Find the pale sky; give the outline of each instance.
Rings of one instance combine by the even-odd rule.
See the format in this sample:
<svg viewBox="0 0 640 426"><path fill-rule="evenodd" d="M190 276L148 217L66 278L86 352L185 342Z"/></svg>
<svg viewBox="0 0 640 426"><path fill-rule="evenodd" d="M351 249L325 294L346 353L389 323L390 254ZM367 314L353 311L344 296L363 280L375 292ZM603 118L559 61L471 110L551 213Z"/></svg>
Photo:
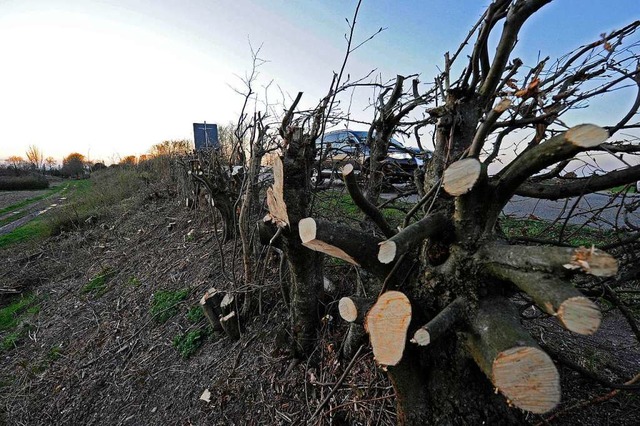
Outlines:
<svg viewBox="0 0 640 426"><path fill-rule="evenodd" d="M169 139L192 138L192 123L204 121L223 124L238 118L241 99L229 86L240 87L238 76L250 69L249 39L254 47L263 45L261 56L269 61L261 69L259 86L274 80L268 100L281 103L283 92L286 104L299 91L305 92L302 106L313 107L326 92L333 72L341 65L347 29L345 18L351 19L357 1L337 0L181 0L0 0L0 161L11 155L23 155L32 143L57 160L74 151L108 163L121 157L145 153L153 144ZM386 80L398 74L421 73L421 81L431 81L441 64L444 51L455 50L490 0L364 0L356 29L356 41L365 39L380 27L388 28L354 54L347 70L354 78L374 69ZM555 57L640 17L640 2L636 0L589 1L585 0L558 0L547 6L525 26L517 52L531 66L539 54ZM371 111L363 110L371 93L357 93L352 109L361 120L371 117ZM608 104L605 113L618 114L628 105L624 101ZM605 119L601 111L596 118Z"/></svg>

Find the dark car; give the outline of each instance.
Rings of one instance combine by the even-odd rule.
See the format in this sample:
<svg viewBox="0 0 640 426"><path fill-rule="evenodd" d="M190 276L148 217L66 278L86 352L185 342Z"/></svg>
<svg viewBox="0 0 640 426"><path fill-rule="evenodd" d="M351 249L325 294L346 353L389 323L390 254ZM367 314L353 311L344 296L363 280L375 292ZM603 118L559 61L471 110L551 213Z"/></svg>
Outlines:
<svg viewBox="0 0 640 426"><path fill-rule="evenodd" d="M316 141L317 157L317 162L312 172L312 183L320 183L325 179L330 177L348 163L353 164L356 172L362 176L368 175L371 149L367 142L368 132L364 131L341 130L326 133L323 138ZM387 157L383 162L383 170L386 180L393 183L407 182L411 180L416 169L423 166L424 159L430 158L431 153L428 151L422 152L416 148L406 147L399 141L392 138L389 145Z"/></svg>

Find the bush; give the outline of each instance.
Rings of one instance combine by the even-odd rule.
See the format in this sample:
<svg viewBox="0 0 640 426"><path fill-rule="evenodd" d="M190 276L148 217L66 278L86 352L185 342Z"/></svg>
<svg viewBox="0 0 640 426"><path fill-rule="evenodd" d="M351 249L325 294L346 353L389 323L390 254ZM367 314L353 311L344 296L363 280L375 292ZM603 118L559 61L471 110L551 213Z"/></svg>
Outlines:
<svg viewBox="0 0 640 426"><path fill-rule="evenodd" d="M49 187L49 183L45 176L33 174L21 176L0 176L0 190L30 190L45 189Z"/></svg>

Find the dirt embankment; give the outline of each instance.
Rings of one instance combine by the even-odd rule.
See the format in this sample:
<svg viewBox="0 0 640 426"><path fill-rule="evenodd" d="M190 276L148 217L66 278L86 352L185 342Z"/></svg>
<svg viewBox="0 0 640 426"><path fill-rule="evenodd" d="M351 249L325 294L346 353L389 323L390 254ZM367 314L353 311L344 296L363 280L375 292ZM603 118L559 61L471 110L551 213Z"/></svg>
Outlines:
<svg viewBox="0 0 640 426"><path fill-rule="evenodd" d="M205 320L191 309L205 290L211 287L233 291L233 277L242 275L231 266L238 262L237 246L233 241L220 248L208 215L185 210L170 198L156 198L136 203L122 213L87 224L82 228L53 238L37 247L4 249L0 269L0 287L11 287L32 295L31 313L22 315L15 329L20 334L12 346L2 349L0 372L0 424L47 425L71 424L132 425L155 425L300 424L308 420L341 376L346 363L337 356L345 326L332 309L338 294L326 300L328 311L316 350L309 362L292 363L288 349L288 320L280 289L278 262L271 254L261 257L258 268L263 279L255 290L256 302L241 341L233 343L223 335L209 331ZM312 424L395 424L393 391L383 372L375 367L370 351L365 348L360 360ZM610 391L568 371L563 371L565 395L560 411L587 400L585 406L559 416L552 424L574 424L597 425L606 420L620 424L635 424L639 401L625 392L600 403L589 401ZM164 323L151 313L160 291L176 293L186 288L185 297L166 309L175 313ZM182 358L174 343L194 330L204 330L198 339L204 343L189 358ZM341 266L333 275L338 291L348 295L355 280L355 271ZM609 361L608 375L613 381L630 372L626 362L623 369ZM535 331L552 344L554 330L542 326ZM637 345L630 339L615 347L637 353ZM582 344L567 338L558 343L574 350ZM543 420L541 416L531 416L532 425ZM206 389L210 394L209 401L200 399ZM596 354L590 360L597 369Z"/></svg>

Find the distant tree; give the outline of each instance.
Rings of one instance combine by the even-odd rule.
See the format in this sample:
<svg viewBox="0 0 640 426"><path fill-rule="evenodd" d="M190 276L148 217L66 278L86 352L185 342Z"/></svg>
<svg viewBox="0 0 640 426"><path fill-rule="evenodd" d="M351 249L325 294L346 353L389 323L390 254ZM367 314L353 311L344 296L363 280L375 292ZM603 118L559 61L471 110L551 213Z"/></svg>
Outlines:
<svg viewBox="0 0 640 426"><path fill-rule="evenodd" d="M50 172L54 166L57 165L57 161L52 157L50 156L46 158L45 157L44 163L48 166L49 170Z"/></svg>
<svg viewBox="0 0 640 426"><path fill-rule="evenodd" d="M39 169L43 168L44 160L44 156L42 150L35 145L30 145L26 152L26 156L28 160L31 164L32 168Z"/></svg>
<svg viewBox="0 0 640 426"><path fill-rule="evenodd" d="M154 157L165 156L172 156L184 154L189 152L193 150L194 146L192 140L181 139L183 140L169 140L153 145L150 150L150 156Z"/></svg>
<svg viewBox="0 0 640 426"><path fill-rule="evenodd" d="M143 154L138 157L138 164L139 164L150 159L150 156L145 154Z"/></svg>
<svg viewBox="0 0 640 426"><path fill-rule="evenodd" d="M26 163L22 156L9 156L6 161L10 166L14 168L16 172L20 169L24 168L24 167Z"/></svg>
<svg viewBox="0 0 640 426"><path fill-rule="evenodd" d="M130 155L125 157L120 160L119 164L124 165L130 166L134 166L138 163L137 162L136 156L132 155Z"/></svg>
<svg viewBox="0 0 640 426"><path fill-rule="evenodd" d="M62 172L63 176L70 177L83 175L84 171L85 161L85 157L81 154L77 153L72 153L63 159L63 163Z"/></svg>

